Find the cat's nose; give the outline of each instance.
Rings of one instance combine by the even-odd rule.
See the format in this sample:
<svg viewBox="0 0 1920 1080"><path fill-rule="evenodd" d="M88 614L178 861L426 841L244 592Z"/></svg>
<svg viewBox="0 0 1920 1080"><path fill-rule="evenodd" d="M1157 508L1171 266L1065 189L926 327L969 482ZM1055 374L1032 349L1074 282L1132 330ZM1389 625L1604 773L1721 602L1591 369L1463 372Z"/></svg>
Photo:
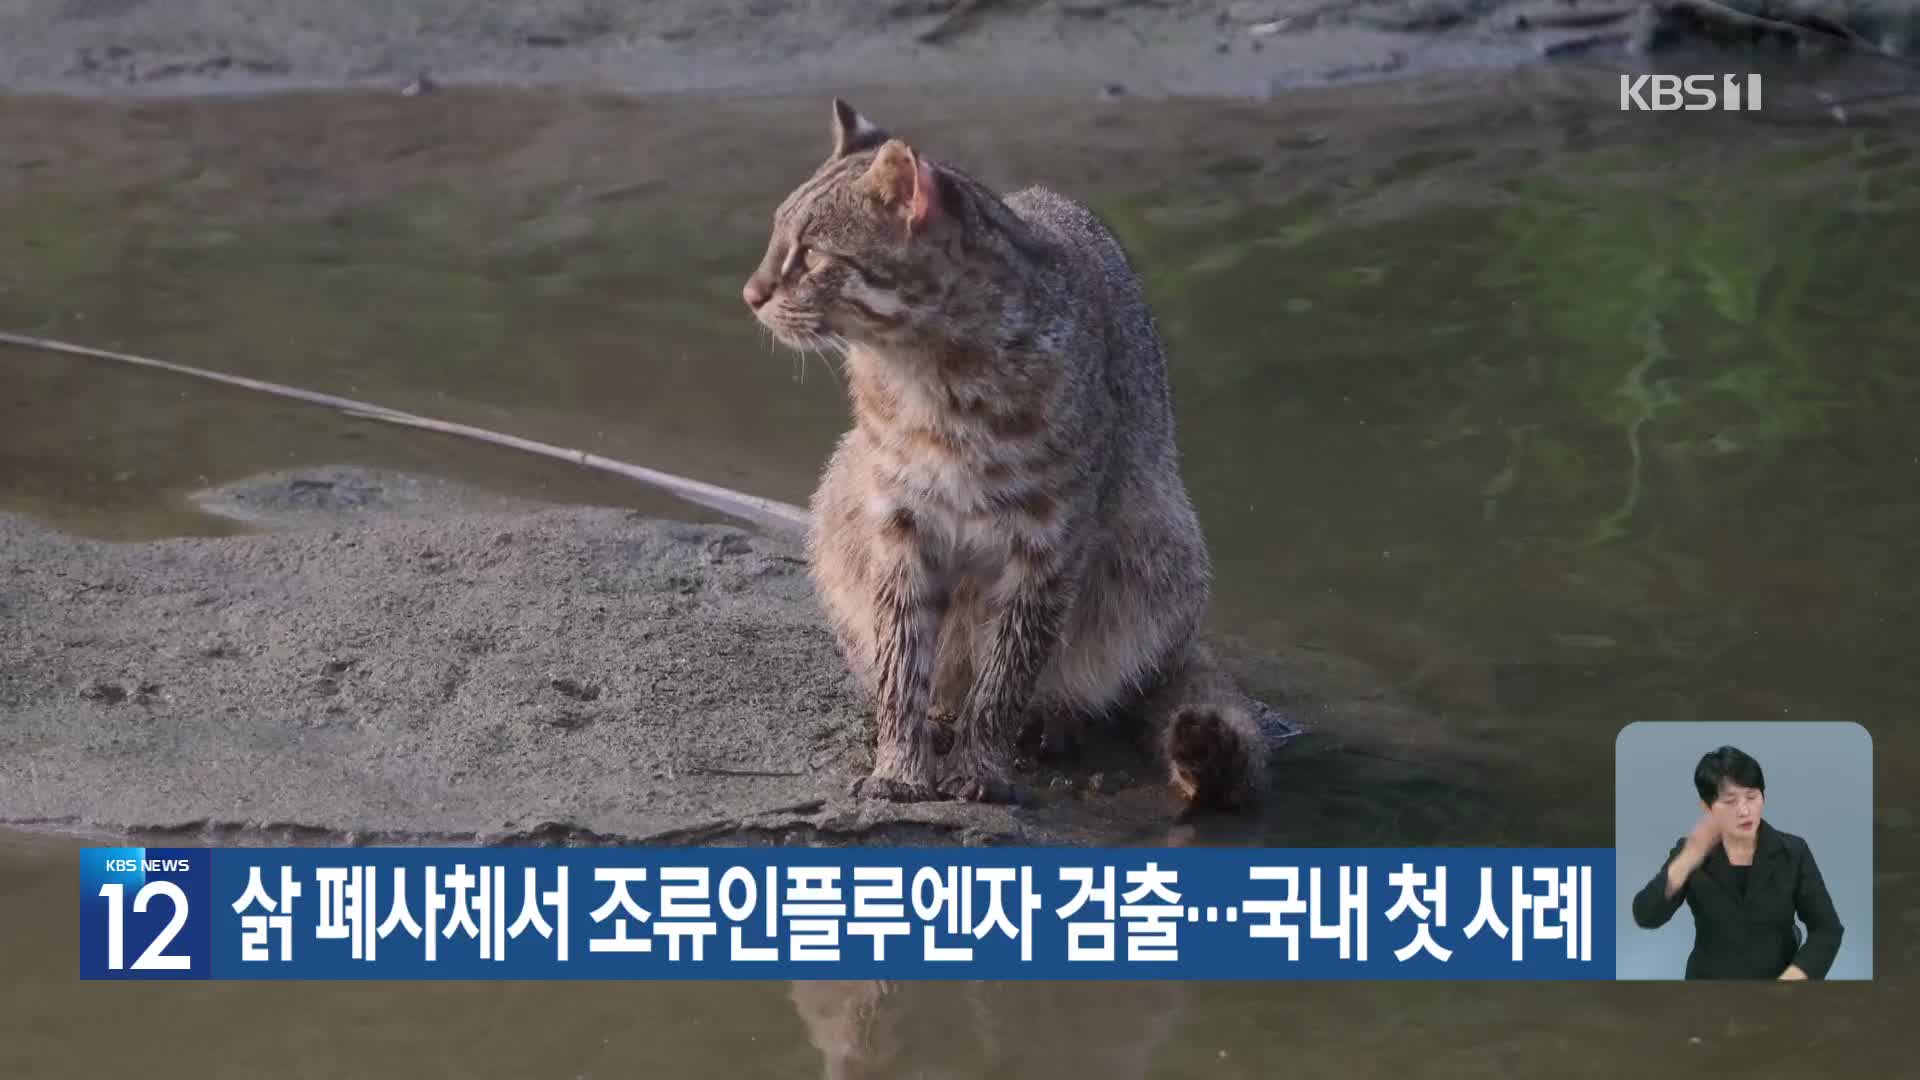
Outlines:
<svg viewBox="0 0 1920 1080"><path fill-rule="evenodd" d="M756 310L765 304L771 296L771 288L756 274L749 278L742 290L743 299L749 307Z"/></svg>

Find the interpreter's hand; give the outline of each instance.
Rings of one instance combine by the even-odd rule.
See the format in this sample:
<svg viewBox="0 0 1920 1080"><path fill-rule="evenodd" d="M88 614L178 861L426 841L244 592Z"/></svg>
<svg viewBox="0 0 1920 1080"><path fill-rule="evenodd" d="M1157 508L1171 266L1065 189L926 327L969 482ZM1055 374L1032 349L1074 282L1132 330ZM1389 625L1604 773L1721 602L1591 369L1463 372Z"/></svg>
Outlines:
<svg viewBox="0 0 1920 1080"><path fill-rule="evenodd" d="M1688 877L1705 859L1720 840L1720 828L1710 813L1703 813L1683 842L1681 849L1668 865L1666 887L1666 895L1670 898L1678 894Z"/></svg>
<svg viewBox="0 0 1920 1080"><path fill-rule="evenodd" d="M1682 854L1691 857L1691 861L1696 864L1710 854L1713 848L1721 839L1720 828L1711 813L1703 813L1686 838Z"/></svg>

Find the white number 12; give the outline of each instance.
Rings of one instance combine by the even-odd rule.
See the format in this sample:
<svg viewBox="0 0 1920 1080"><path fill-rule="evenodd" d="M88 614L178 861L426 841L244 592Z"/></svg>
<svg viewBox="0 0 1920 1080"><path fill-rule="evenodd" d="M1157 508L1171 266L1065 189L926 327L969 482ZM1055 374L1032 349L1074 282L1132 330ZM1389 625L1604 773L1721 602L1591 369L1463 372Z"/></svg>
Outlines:
<svg viewBox="0 0 1920 1080"><path fill-rule="evenodd" d="M134 970L191 970L191 957L166 954L164 950L183 927L188 917L188 898L177 885L166 881L153 881L143 886L134 898L133 908L136 913L144 913L154 896L167 897L174 905L172 919L133 963ZM109 900L108 917L107 964L109 971L124 968L124 884L110 883L101 885L100 894Z"/></svg>

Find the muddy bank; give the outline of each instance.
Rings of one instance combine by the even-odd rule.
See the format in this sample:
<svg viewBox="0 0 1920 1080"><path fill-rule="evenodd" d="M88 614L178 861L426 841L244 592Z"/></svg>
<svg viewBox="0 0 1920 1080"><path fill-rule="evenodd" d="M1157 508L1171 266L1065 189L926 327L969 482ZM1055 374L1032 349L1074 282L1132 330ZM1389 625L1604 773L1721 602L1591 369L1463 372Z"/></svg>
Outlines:
<svg viewBox="0 0 1920 1080"><path fill-rule="evenodd" d="M989 88L1016 84L1029 93L1261 96L1288 89L1434 72L1501 67L1598 50L1637 53L1681 40L1791 36L1699 15L1705 5L1655 16L1656 5L1606 0L1023 0L906 0L872 4L819 0L671 0L640 5L577 0L472 5L441 0L315 5L289 0L155 2L151 0L19 0L0 9L0 84L14 90L179 93L326 86L431 86L434 82L570 85L633 93L818 92L861 86ZM1849 29L1882 49L1911 52L1914 18L1906 6L1877 0L1748 0L1735 7Z"/></svg>
<svg viewBox="0 0 1920 1080"><path fill-rule="evenodd" d="M1144 762L1124 747L1096 754L1074 771L1025 774L1037 797L1028 807L890 806L845 798L846 784L868 767L867 722L815 608L802 561L790 540L715 524L674 523L619 509L489 504L442 483L332 469L266 477L204 496L208 509L242 514L263 532L119 545L76 539L13 516L0 524L0 823L205 838L710 843L743 840L1042 842L1166 838L1177 808ZM1358 669L1304 653L1261 659L1250 671L1290 714L1313 724L1415 735L1422 725Z"/></svg>

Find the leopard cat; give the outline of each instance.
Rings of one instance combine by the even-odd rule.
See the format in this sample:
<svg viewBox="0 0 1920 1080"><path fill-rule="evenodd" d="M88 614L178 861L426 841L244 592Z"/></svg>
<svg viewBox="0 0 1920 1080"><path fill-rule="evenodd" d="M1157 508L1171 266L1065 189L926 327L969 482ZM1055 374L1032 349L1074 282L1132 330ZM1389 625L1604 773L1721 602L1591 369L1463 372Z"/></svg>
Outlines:
<svg viewBox="0 0 1920 1080"><path fill-rule="evenodd" d="M1268 744L1244 699L1197 638L1213 579L1205 540L1181 476L1164 348L1140 282L1119 242L1090 210L1037 186L1003 198L950 163L936 160L834 99L831 155L776 208L767 250L742 291L757 320L785 347L841 353L854 424L839 440L811 501L807 551L810 575L842 652L877 716L872 770L853 784L852 794L896 800L1013 801L1012 762L1026 739L1037 739L1042 757L1073 751L1092 723L1131 718L1165 766L1172 786L1192 806L1249 807L1263 794Z"/></svg>

